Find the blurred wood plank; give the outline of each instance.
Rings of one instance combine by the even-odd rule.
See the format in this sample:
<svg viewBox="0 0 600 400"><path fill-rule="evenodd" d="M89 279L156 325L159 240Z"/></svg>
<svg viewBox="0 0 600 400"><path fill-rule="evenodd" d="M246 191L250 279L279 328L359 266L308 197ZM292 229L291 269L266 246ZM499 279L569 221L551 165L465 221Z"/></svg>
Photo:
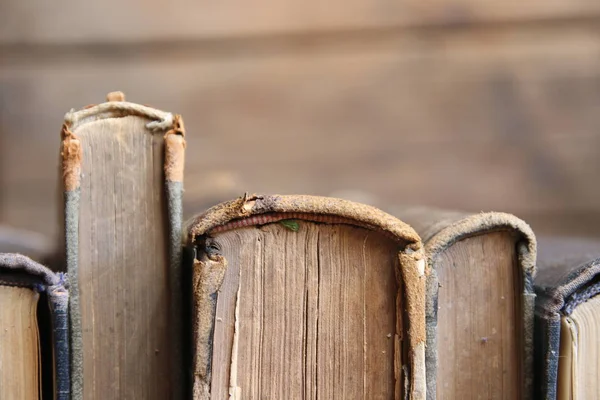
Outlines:
<svg viewBox="0 0 600 400"><path fill-rule="evenodd" d="M71 56L69 60L34 59L0 63L0 97L6 99L0 115L3 148L1 152L2 221L19 227L57 236L58 196L56 192L59 130L65 110L104 100L104 93L122 89L130 100L184 114L188 135L185 203L187 216L221 200L249 192L328 194L351 189L371 194L381 206L402 203L456 208L470 211L493 210L548 216L568 210L579 213L600 213L600 188L594 184L600 171L598 127L600 123L600 31L597 27L575 25L558 30L532 28L416 33L358 43L310 47L284 52L265 52L259 56L233 53L214 58L185 53L149 54L123 63L112 57Z"/></svg>
<svg viewBox="0 0 600 400"><path fill-rule="evenodd" d="M182 0L166 1L154 0L142 3L111 0L91 2L66 0L59 3L40 0L21 1L9 0L0 3L0 43L83 43L96 42L105 43L231 37L244 37L250 35L268 35L289 33L371 29L414 26L459 26L475 24L554 20L590 19L600 16L600 3L594 0L535 0L527 2L516 0L497 1L493 0L434 0L425 2L416 0L338 0L328 1L278 0L263 0L252 2L237 0L216 1L204 0Z"/></svg>

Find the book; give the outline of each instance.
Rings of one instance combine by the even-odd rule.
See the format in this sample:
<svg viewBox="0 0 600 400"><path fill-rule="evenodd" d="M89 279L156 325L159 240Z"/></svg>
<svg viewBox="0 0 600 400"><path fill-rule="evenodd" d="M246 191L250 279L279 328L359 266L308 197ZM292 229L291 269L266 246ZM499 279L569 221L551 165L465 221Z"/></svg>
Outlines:
<svg viewBox="0 0 600 400"><path fill-rule="evenodd" d="M534 282L537 295L536 306L536 353L535 362L537 398L544 399L592 399L600 397L600 349L598 342L600 331L600 244L597 240L578 238L544 237L539 240L539 251L538 274Z"/></svg>
<svg viewBox="0 0 600 400"><path fill-rule="evenodd" d="M65 286L65 275L56 274L26 256L12 253L0 253L0 327L0 399L30 399L53 398L59 400L69 400L69 350L67 317L68 303L68 292Z"/></svg>
<svg viewBox="0 0 600 400"><path fill-rule="evenodd" d="M66 261L71 287L70 319L72 360L72 399L107 398L151 399L182 398L183 372L181 349L182 325L181 304L181 240L183 175L185 142L182 116L125 101L123 93L114 92L107 95L107 102L67 113L61 134L62 181L64 185Z"/></svg>
<svg viewBox="0 0 600 400"><path fill-rule="evenodd" d="M536 244L535 236L527 224L513 215L502 213L486 213L472 214L423 208L401 209L393 213L415 228L423 240L427 263L427 344L426 359L428 399L498 398L513 399L530 399L532 391L533 321L535 295L532 289L532 280L535 274Z"/></svg>
<svg viewBox="0 0 600 400"><path fill-rule="evenodd" d="M424 355L425 345L425 276L421 242L414 230L400 220L372 207L344 200L310 196L246 195L235 200L218 205L192 219L186 227L186 270L192 271L193 375L193 399L290 398L368 398L425 399Z"/></svg>

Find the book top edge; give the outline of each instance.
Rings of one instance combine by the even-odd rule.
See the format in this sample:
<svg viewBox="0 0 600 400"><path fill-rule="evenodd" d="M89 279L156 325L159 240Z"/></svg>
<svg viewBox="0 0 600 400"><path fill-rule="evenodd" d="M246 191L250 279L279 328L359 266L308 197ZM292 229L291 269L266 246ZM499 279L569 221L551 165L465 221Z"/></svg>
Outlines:
<svg viewBox="0 0 600 400"><path fill-rule="evenodd" d="M15 253L0 253L0 285L7 284L9 285L34 287L40 285L50 287L60 287L64 286L64 275L59 273L55 273L46 267L21 254Z"/></svg>
<svg viewBox="0 0 600 400"><path fill-rule="evenodd" d="M581 239L554 237L543 237L540 241L540 254L538 266L539 273L534 283L537 294L540 298L539 309L551 313L560 311L569 314L576 305L596 295L600 289L599 285L600 281L600 241L580 238Z"/></svg>
<svg viewBox="0 0 600 400"><path fill-rule="evenodd" d="M396 241L405 243L408 249L415 251L420 250L422 246L419 236L410 226L393 216L371 206L341 199L306 195L245 195L237 199L219 204L200 214L190 220L187 225L185 241L189 244L193 243L196 237L211 233L218 228L231 222L254 216L273 213L290 215L290 219L294 219L298 214L314 215L318 221L317 216L330 216L342 218L361 226L382 231L390 236Z"/></svg>
<svg viewBox="0 0 600 400"><path fill-rule="evenodd" d="M78 111L72 110L66 114L61 131L61 149L63 184L66 192L71 192L80 188L82 155L82 149L78 134L78 128L84 125L103 120L136 116L148 120L145 126L152 133L159 133L164 134L165 144L165 177L167 181L176 182L183 182L185 138L185 128L181 115L162 111L154 108L124 101L124 94L120 92L108 93L107 102L86 107Z"/></svg>
<svg viewBox="0 0 600 400"><path fill-rule="evenodd" d="M64 124L73 131L82 125L100 120L112 118L120 118L128 116L138 116L149 120L146 126L151 132L163 132L173 128L176 117L174 114L143 105L122 101L109 101L96 105L92 105L79 110L72 110L66 113L64 119Z"/></svg>
<svg viewBox="0 0 600 400"><path fill-rule="evenodd" d="M534 232L526 222L511 214L500 212L488 212L472 213L424 208L410 208L398 211L397 215L416 229L423 241L425 252L431 260L454 244L464 239L478 235L494 232L508 231L516 233L519 238L518 242L521 266L525 272L534 276L536 272L537 241Z"/></svg>

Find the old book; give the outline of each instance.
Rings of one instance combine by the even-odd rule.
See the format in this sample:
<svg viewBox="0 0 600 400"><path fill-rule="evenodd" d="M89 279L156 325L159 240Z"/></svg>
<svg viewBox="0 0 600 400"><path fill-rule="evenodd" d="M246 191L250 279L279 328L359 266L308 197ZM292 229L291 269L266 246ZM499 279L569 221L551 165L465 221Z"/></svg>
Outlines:
<svg viewBox="0 0 600 400"><path fill-rule="evenodd" d="M67 318L68 300L68 292L65 287L64 275L54 273L45 267L22 255L10 253L0 253L0 399L29 399L53 398L59 400L69 400L69 351Z"/></svg>
<svg viewBox="0 0 600 400"><path fill-rule="evenodd" d="M401 221L372 207L337 199L306 196L246 196L217 206L190 221L186 242L195 255L185 265L193 271L193 398L201 400L230 398L311 399L323 398L425 399L424 353L425 337L425 282L421 243L417 234Z"/></svg>
<svg viewBox="0 0 600 400"><path fill-rule="evenodd" d="M539 248L538 274L535 280L536 302L536 337L535 350L537 399L600 399L600 344L598 340L600 334L600 242L586 239L550 237L540 239Z"/></svg>
<svg viewBox="0 0 600 400"><path fill-rule="evenodd" d="M512 215L501 213L466 214L421 208L398 210L394 213L415 228L423 240L428 266L427 291L427 343L426 358L428 399L462 399L469 398L504 399L530 399L532 388L533 328L534 296L532 289L532 280L535 270L536 244L534 234L526 223Z"/></svg>
<svg viewBox="0 0 600 400"><path fill-rule="evenodd" d="M180 116L125 101L121 92L110 93L107 102L67 113L62 130L62 175L64 187L67 271L70 277L71 302L70 309L72 360L72 399L153 399L182 398L181 327L181 206L184 154L184 127Z"/></svg>

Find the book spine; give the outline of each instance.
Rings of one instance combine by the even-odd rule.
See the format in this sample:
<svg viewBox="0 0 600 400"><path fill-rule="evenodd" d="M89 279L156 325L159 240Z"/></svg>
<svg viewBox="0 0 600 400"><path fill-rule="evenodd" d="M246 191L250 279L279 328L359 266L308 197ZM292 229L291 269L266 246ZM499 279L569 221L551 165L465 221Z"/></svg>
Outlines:
<svg viewBox="0 0 600 400"><path fill-rule="evenodd" d="M70 383L70 394L74 400L82 399L83 395L83 344L79 303L78 276L78 243L79 221L79 205L82 151L79 139L70 131L69 126L65 123L62 128L61 136L62 140L61 156L62 160L62 175L64 190L65 239L66 253L66 267L70 282L70 298L67 315L69 331L70 366L71 370Z"/></svg>
<svg viewBox="0 0 600 400"><path fill-rule="evenodd" d="M69 330L68 313L69 293L62 284L48 287L48 297L51 314L54 362L55 388L55 400L69 400L71 391L70 372Z"/></svg>
<svg viewBox="0 0 600 400"><path fill-rule="evenodd" d="M165 186L168 208L167 212L169 223L169 268L171 300L170 304L171 328L178 344L186 343L186 334L183 329L184 291L182 280L182 234L183 212L182 202L183 190L183 181L185 157L185 129L180 115L175 115L172 129L165 134ZM183 345L175 345L172 350L171 359L173 363L172 367L176 382L173 386L175 399L184 398L188 385L184 384L185 380L183 374L184 364L182 350Z"/></svg>
<svg viewBox="0 0 600 400"><path fill-rule="evenodd" d="M535 333L536 337L535 349L536 355L535 376L536 398L547 400L555 400L557 395L558 367L560 344L560 337L561 323L560 314L556 313L551 314L536 315Z"/></svg>

